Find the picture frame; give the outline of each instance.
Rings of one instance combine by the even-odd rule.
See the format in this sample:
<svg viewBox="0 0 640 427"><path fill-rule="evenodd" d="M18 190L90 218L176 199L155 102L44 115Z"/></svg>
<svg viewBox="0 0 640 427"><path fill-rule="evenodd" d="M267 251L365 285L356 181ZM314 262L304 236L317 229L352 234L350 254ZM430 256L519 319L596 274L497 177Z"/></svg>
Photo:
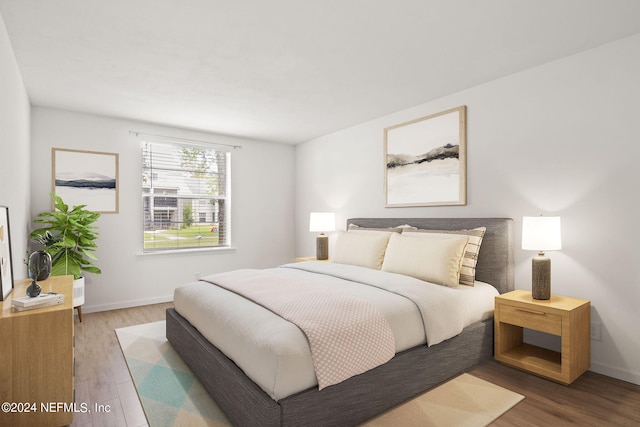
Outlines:
<svg viewBox="0 0 640 427"><path fill-rule="evenodd" d="M119 212L119 155L114 153L56 148L52 148L52 192L61 197L69 206L86 205L86 209L106 214Z"/></svg>
<svg viewBox="0 0 640 427"><path fill-rule="evenodd" d="M392 126L384 129L385 207L466 205L466 107L464 105Z"/></svg>
<svg viewBox="0 0 640 427"><path fill-rule="evenodd" d="M0 286L1 290L0 295L0 301L4 301L12 291L14 287L14 281L11 246L9 219L9 211L7 206L0 206Z"/></svg>

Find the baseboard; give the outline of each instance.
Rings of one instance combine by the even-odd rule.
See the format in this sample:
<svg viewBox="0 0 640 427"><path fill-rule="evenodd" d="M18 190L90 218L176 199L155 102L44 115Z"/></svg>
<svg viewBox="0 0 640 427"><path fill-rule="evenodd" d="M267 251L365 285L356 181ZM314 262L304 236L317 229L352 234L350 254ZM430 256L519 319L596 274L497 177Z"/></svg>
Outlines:
<svg viewBox="0 0 640 427"><path fill-rule="evenodd" d="M607 365L604 364L591 362L590 371L635 384L640 386L640 374Z"/></svg>
<svg viewBox="0 0 640 427"><path fill-rule="evenodd" d="M101 305L83 305L82 310L83 314L88 313L106 311L127 308L147 305L161 303L169 302L173 301L173 294L168 296L149 298L145 299L135 300L131 300L118 303Z"/></svg>

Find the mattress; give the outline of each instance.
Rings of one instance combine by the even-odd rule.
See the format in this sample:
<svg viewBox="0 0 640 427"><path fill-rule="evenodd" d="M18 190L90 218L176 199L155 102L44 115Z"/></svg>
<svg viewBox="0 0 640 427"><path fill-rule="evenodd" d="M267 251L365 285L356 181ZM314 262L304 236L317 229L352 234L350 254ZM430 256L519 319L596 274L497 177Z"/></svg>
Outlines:
<svg viewBox="0 0 640 427"><path fill-rule="evenodd" d="M317 382L307 339L299 328L268 310L240 296L205 281L197 281L176 289L174 297L174 308L206 338L232 360L259 386L275 401L315 386ZM353 280L348 278L372 275L386 283L407 283L420 288L433 287L441 294L445 294L454 309L439 308L458 313L456 323L464 327L493 316L494 297L499 294L494 286L477 281L474 287L464 286L449 288L386 272L376 271L354 266L311 261L281 266L288 274L329 287L334 287L363 299L376 306L387 320L394 335L396 353L428 342L425 326L424 303L415 301L404 295Z"/></svg>

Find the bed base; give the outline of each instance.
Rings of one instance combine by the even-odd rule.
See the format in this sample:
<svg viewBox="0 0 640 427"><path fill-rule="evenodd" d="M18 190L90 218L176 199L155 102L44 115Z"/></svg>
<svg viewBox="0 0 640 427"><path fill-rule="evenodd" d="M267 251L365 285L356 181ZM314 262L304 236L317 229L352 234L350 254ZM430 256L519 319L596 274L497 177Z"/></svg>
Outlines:
<svg viewBox="0 0 640 427"><path fill-rule="evenodd" d="M215 400L234 426L349 426L356 425L401 403L491 357L493 353L493 318L469 326L459 335L432 347L422 346L407 350L398 354L386 364L320 391L315 387L282 399L276 402L243 373L240 368L207 340L185 319L171 307L166 314L166 334L168 340Z"/></svg>

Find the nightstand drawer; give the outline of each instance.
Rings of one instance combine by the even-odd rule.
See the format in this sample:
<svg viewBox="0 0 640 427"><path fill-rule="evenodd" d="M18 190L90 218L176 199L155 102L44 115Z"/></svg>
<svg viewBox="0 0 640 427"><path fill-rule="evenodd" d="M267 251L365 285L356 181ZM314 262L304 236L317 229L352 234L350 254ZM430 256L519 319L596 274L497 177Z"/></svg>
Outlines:
<svg viewBox="0 0 640 427"><path fill-rule="evenodd" d="M562 319L560 315L547 313L541 310L522 308L501 304L499 314L499 321L501 322L560 336L562 335Z"/></svg>

